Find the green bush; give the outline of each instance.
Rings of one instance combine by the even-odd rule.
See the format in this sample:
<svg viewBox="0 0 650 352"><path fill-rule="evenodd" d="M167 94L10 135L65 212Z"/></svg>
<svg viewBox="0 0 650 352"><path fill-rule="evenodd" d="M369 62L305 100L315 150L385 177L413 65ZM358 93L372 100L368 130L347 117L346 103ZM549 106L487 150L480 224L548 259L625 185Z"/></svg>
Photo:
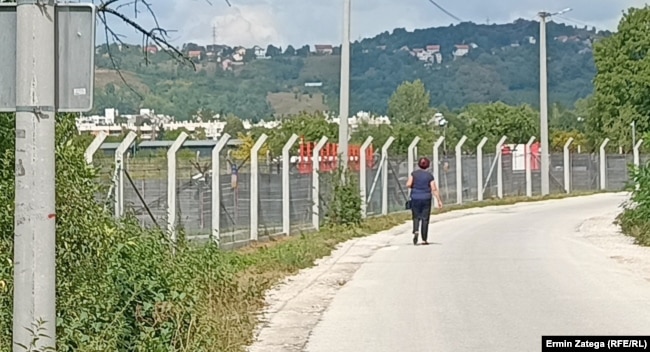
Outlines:
<svg viewBox="0 0 650 352"><path fill-rule="evenodd" d="M197 248L181 245L173 257L162 232L143 230L133 217L117 222L93 200L98 187L95 169L86 165L83 155L87 143L78 137L72 116L58 116L56 136L57 252L56 261L57 285L57 351L194 351L227 350L232 341L225 339L217 340L227 329L226 321L237 313L224 311L223 305L211 310L222 315L218 317L204 317L208 305L215 302L214 297L226 297L222 303L228 307L242 311L232 300L247 301L240 296L251 291L239 291L234 273L246 265L242 261L232 260L233 254L224 253L212 246ZM14 199L14 117L4 114L0 119L0 257L0 351L11 351L13 273L12 268L13 253Z"/></svg>
<svg viewBox="0 0 650 352"><path fill-rule="evenodd" d="M332 189L325 197L324 201L325 215L325 224L330 227L342 226L347 227L360 225L362 220L361 211L361 207L362 201L360 197L358 182L350 176L349 170L345 170L339 167L336 172L326 175L323 179Z"/></svg>
<svg viewBox="0 0 650 352"><path fill-rule="evenodd" d="M72 116L58 116L56 137L57 237L57 351L192 351L242 351L251 341L266 291L280 279L312 265L315 260L329 254L337 244L348 239L377 232L405 222L409 214L395 214L362 222L359 210L361 202L355 180L340 173L332 175L337 181L326 199L328 228L321 232L298 236L285 237L237 251L225 252L211 245L193 247L187 244L181 231L174 256L162 231L143 230L132 216L118 222L96 202L94 197L98 188L96 170L86 165L83 154L88 141L78 137ZM14 117L0 114L0 352L11 351L12 315L12 282L14 181ZM521 198L477 203L469 206L507 204L525 200Z"/></svg>
<svg viewBox="0 0 650 352"><path fill-rule="evenodd" d="M631 182L629 188L631 192L631 198L624 206L624 210L617 218L617 223L625 234L629 235L635 238L636 243L645 246L650 246L650 162L638 168L632 168L630 172L631 176Z"/></svg>

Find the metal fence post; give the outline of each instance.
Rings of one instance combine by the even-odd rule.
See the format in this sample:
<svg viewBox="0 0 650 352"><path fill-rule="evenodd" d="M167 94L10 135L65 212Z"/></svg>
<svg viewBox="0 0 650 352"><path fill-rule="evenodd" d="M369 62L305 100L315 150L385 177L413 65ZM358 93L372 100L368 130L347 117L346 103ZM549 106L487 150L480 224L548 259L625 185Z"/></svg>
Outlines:
<svg viewBox="0 0 650 352"><path fill-rule="evenodd" d="M114 211L115 217L119 218L123 215L124 201L124 155L133 143L137 137L136 133L131 130L118 146L115 152L114 190Z"/></svg>
<svg viewBox="0 0 650 352"><path fill-rule="evenodd" d="M570 137L565 144L563 148L563 159L564 181L564 185L565 191L568 195L571 191L571 172L572 170L570 158L570 151L569 149L575 138Z"/></svg>
<svg viewBox="0 0 650 352"><path fill-rule="evenodd" d="M606 151L605 149L610 140L609 138L605 138L603 142L600 147L600 166L599 164L600 172L600 189L602 190L606 190L607 186L607 178Z"/></svg>
<svg viewBox="0 0 650 352"><path fill-rule="evenodd" d="M633 148L633 162L635 167L640 167L640 147L641 147L643 143L643 139L639 139Z"/></svg>
<svg viewBox="0 0 650 352"><path fill-rule="evenodd" d="M463 200L463 196L462 191L463 191L462 168L462 147L468 138L464 134L460 140L455 147L456 169L456 188L457 204L462 204Z"/></svg>
<svg viewBox="0 0 650 352"><path fill-rule="evenodd" d="M319 172L320 166L320 151L328 141L327 137L323 136L315 146L314 145L312 156L312 225L316 231L320 230L320 176Z"/></svg>
<svg viewBox="0 0 650 352"><path fill-rule="evenodd" d="M639 139L633 148L633 160L634 164L637 169L640 167L640 147L641 147L643 143L643 139ZM640 184L636 183L635 187L636 191L640 189Z"/></svg>
<svg viewBox="0 0 650 352"><path fill-rule="evenodd" d="M481 141L477 147L477 200L482 201L484 196L483 195L484 192L483 187L483 149L485 144L487 143L488 139L487 137L483 137Z"/></svg>
<svg viewBox="0 0 650 352"><path fill-rule="evenodd" d="M530 161L532 153L531 151L531 147L536 138L536 137L532 136L527 143L525 147L525 151L524 155L525 161L525 168L526 190L526 197L532 197L532 166Z"/></svg>
<svg viewBox="0 0 650 352"><path fill-rule="evenodd" d="M269 137L265 134L262 134L257 140L250 151L250 229L250 241L258 241L259 223L259 151Z"/></svg>
<svg viewBox="0 0 650 352"><path fill-rule="evenodd" d="M414 170L414 166L416 155L416 149L419 142L421 140L420 137L416 136L411 143L408 148L408 158L407 156L408 162L407 169L408 175L412 174Z"/></svg>
<svg viewBox="0 0 650 352"><path fill-rule="evenodd" d="M439 190L440 190L439 173L439 150L445 139L445 138L446 137L442 136L438 138L433 147L433 162L432 160L433 175L434 179L437 184ZM438 201L434 196L434 205L437 209L438 205Z"/></svg>
<svg viewBox="0 0 650 352"><path fill-rule="evenodd" d="M367 217L367 159L366 153L373 140L373 136L369 136L362 145L360 149L360 153L359 184L361 203L361 215L363 219Z"/></svg>
<svg viewBox="0 0 650 352"><path fill-rule="evenodd" d="M84 153L84 156L87 164L92 164L94 155L101 146L106 138L107 137L107 133L103 131L101 131L95 137L93 141L87 148Z"/></svg>
<svg viewBox="0 0 650 352"><path fill-rule="evenodd" d="M396 138L392 137L392 136L388 138L388 139L382 147L382 153L381 151L382 161L382 171L381 169L382 175L382 215L388 215L388 150Z"/></svg>
<svg viewBox="0 0 650 352"><path fill-rule="evenodd" d="M293 146L299 137L298 135L292 134L288 141L284 144L282 151L282 225L283 231L285 235L289 236L291 231L290 196L290 164L290 151Z"/></svg>
<svg viewBox="0 0 650 352"><path fill-rule="evenodd" d="M175 246L177 239L177 235L175 227L176 225L176 165L177 153L185 141L188 137L187 133L182 132L173 143L167 152L167 220L167 228L171 241Z"/></svg>
<svg viewBox="0 0 650 352"><path fill-rule="evenodd" d="M506 136L503 136L497 144L496 147L497 169L497 194L499 198L503 198L503 179L502 156L502 148L507 138Z"/></svg>
<svg viewBox="0 0 650 352"><path fill-rule="evenodd" d="M221 213L221 192L220 185L221 187L220 176L220 154L222 150L226 145L230 138L230 134L224 133L218 140L211 153L212 163L211 177L212 179L211 200L212 238L220 246L221 235L220 229Z"/></svg>

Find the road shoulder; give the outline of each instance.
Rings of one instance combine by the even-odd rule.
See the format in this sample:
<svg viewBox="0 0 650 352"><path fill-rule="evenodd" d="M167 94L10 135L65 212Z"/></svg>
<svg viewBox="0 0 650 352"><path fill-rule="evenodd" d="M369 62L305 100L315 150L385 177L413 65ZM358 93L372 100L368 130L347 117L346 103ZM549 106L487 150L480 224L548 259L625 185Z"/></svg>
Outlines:
<svg viewBox="0 0 650 352"><path fill-rule="evenodd" d="M650 282L650 247L643 247L634 243L634 239L621 233L620 229L614 222L620 210L600 216L588 219L581 224L576 232L576 236L580 239L589 243L604 251L608 257L627 270L632 272Z"/></svg>

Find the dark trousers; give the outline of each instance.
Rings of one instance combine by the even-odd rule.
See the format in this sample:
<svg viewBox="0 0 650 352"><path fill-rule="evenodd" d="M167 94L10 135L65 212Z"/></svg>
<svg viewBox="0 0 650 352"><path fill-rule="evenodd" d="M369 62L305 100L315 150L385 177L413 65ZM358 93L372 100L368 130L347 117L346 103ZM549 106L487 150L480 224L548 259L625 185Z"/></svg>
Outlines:
<svg viewBox="0 0 650 352"><path fill-rule="evenodd" d="M413 222L413 233L420 232L423 241L427 241L428 235L428 230L431 210L432 204L432 199L428 199L424 200L413 199L411 202L411 206Z"/></svg>

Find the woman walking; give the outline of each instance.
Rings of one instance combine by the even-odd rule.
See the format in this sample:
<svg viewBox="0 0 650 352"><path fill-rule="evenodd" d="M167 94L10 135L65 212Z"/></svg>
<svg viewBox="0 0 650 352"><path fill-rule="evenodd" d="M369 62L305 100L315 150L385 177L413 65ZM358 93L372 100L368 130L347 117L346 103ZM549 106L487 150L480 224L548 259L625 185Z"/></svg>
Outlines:
<svg viewBox="0 0 650 352"><path fill-rule="evenodd" d="M430 165L430 161L424 157L419 159L418 164L419 169L414 171L409 177L406 185L411 191L410 197L413 222L413 244L417 245L420 232L424 246L428 244L428 229L433 197L434 195L438 203L438 207L442 209L442 203L435 180L432 174L426 171Z"/></svg>

